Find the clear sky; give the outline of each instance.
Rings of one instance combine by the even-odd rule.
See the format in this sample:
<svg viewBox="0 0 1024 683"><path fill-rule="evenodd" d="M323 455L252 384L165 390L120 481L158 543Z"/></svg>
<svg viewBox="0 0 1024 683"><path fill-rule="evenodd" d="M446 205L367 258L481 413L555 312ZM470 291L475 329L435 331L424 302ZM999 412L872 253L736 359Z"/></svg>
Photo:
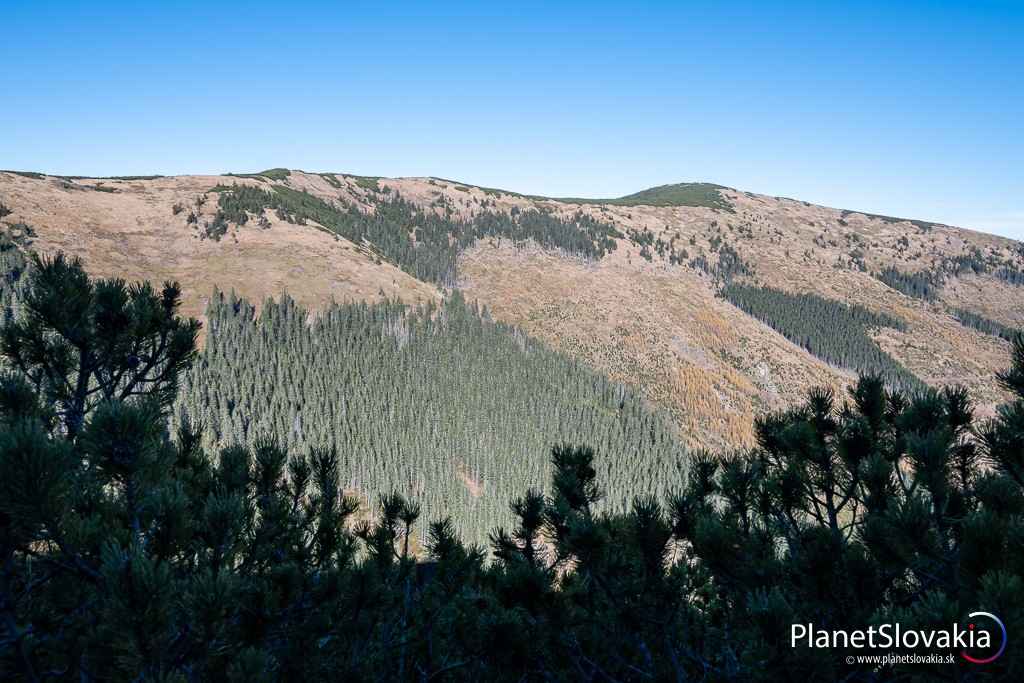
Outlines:
<svg viewBox="0 0 1024 683"><path fill-rule="evenodd" d="M284 167L374 175L432 175L530 193L558 196L618 196L658 184L698 180L834 206L938 221L1024 238L1024 2L810 2L532 3L444 2L158 2L0 0L0 168L91 175L214 173Z"/></svg>

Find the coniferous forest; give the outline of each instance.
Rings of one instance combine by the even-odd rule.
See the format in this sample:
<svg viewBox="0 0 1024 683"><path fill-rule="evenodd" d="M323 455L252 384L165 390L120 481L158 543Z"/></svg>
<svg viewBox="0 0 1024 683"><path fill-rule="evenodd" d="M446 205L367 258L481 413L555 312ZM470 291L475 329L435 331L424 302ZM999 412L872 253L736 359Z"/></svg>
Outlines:
<svg viewBox="0 0 1024 683"><path fill-rule="evenodd" d="M1024 505L1024 336L1014 337L1012 365L997 379L1011 398L991 419L978 418L965 389L904 389L866 373L844 397L816 389L790 409L758 418L756 448L727 454L677 453L655 419L628 394L500 325L456 297L439 307L411 310L396 304L333 307L312 322L291 301L268 303L257 321L248 303L219 295L212 310L207 350L197 355L198 322L179 316L180 288L89 278L78 261L61 256L38 259L17 279L19 291L0 332L0 672L5 680L272 681L310 680L487 681L1016 681L1024 678ZM907 630L951 629L977 610L999 615L1009 639L987 618L971 631L990 637L971 647L811 647L790 639L794 623L848 632L891 623ZM505 521L489 529L464 528L491 520L465 494L447 506L430 490L453 472L432 461L461 457L488 494L508 495ZM951 656L952 662L863 661L859 657L921 651ZM497 422L492 436L469 433L486 419ZM371 482L391 489L351 493Z"/></svg>
<svg viewBox="0 0 1024 683"><path fill-rule="evenodd" d="M283 447L300 452L329 443L337 449L345 490L367 492L397 490L416 499L429 519L447 513L468 540L485 542L488 530L511 519L507 500L528 487L544 488L549 476L548 448L557 442L586 443L600 453L594 463L606 489L605 504L623 510L633 495L644 491L663 496L683 483L686 457L665 419L649 410L633 392L528 338L520 331L495 322L456 293L443 304L412 308L398 303L333 305L309 323L309 314L290 299L264 302L258 316L250 302L217 292L210 300L207 344L190 372L184 375L177 412L206 427L206 445L219 447L276 438Z"/></svg>
<svg viewBox="0 0 1024 683"><path fill-rule="evenodd" d="M900 330L906 328L903 322L891 316L870 311L861 306L845 304L808 293L794 294L766 287L728 282L721 290L722 296L745 312L764 322L817 357L829 363L861 373L878 373L889 381L911 389L921 389L924 385L919 379L882 349L868 334L870 328L888 327Z"/></svg>

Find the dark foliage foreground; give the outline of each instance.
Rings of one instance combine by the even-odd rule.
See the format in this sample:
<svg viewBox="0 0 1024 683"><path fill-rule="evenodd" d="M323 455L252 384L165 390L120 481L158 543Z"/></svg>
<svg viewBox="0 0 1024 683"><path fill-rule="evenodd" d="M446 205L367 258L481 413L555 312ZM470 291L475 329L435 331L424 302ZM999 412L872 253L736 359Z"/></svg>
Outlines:
<svg viewBox="0 0 1024 683"><path fill-rule="evenodd" d="M589 680L1021 680L1024 676L1024 580L1024 341L1016 340L1013 366L1000 380L1017 398L988 423L975 422L965 391L892 394L874 377L863 378L841 404L829 393L813 391L804 405L759 421L759 449L727 457L696 456L687 485L668 501L638 497L627 514L593 513L600 491L589 447L553 448L550 494L530 491L512 502L516 527L491 534L492 554L463 544L449 521L422 523L415 503L389 494L367 515L340 490L339 456L328 447L292 454L271 442L204 453L197 430L187 425L171 438L163 425L179 373L192 359L197 324L177 318L178 289L170 284L161 292L116 281L90 282L77 263L61 260L38 262L22 311L2 332L2 350L12 369L0 384L0 670L5 680ZM1006 653L992 664L880 666L846 663L851 650L790 647L790 625L803 622L831 630L898 622L905 628L947 628L978 609L998 614L1010 633Z"/></svg>

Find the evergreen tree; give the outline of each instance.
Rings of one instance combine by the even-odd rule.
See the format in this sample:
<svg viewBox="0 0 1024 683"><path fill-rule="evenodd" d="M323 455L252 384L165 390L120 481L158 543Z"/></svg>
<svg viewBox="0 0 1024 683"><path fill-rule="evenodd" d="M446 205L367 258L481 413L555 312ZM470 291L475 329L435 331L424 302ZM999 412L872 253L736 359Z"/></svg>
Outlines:
<svg viewBox="0 0 1024 683"><path fill-rule="evenodd" d="M1012 367L998 378L1015 399L988 422L977 423L966 391L954 388L905 394L865 375L841 403L830 391L812 391L803 405L758 420L758 448L734 455L695 454L687 477L667 500L640 493L620 512L605 507L601 457L590 446L558 445L551 450L548 493L529 488L511 500L511 523L490 533L491 553L463 541L449 517L425 521L420 505L402 492L375 491L375 504L364 508L343 490L348 462L330 445L292 448L273 435L208 452L199 428L185 420L169 435L166 398L179 373L144 374L132 391L84 404L78 429L53 369L66 368L67 347L91 352L89 387L134 369L91 336L119 309L130 324L123 346L161 348L162 331L184 338L164 363L189 364L196 323L176 317L177 297L132 287L124 308L108 305L77 261L40 262L22 308L2 333L22 342L2 349L12 366L0 379L0 671L6 680L404 680L1017 681L1024 677L1024 653L1012 645L988 664L860 664L846 657L869 650L791 647L791 626L810 623L830 631L898 622L905 629L947 628L978 609L999 615L1013 640L1024 626L1024 339L1015 338ZM287 309L270 314L276 331L307 326ZM58 271L66 280L67 300L52 295ZM420 545L413 534L416 525L427 526Z"/></svg>
<svg viewBox="0 0 1024 683"><path fill-rule="evenodd" d="M781 680L783 675L814 680L939 679L952 675L952 667L920 665L882 669L880 676L867 667L844 664L847 656L865 652L789 647L790 623L812 624L830 631L864 629L869 624L900 623L904 629L947 628L979 608L1000 615L1011 632L1024 625L1024 600L1017 588L1023 579L1024 483L1019 477L1024 432L1018 414L1024 405L1020 399L1000 411L999 419L982 429L980 443L972 435L973 413L964 389L927 390L908 397L897 391L887 392L878 376L863 377L842 406L828 391L811 392L807 405L758 421L759 450L696 467L690 490L673 503L681 519L689 518L681 532L714 579L715 590L729 623L754 645L745 652L748 666L765 680ZM1024 661L1018 652L976 673L986 679L1017 680ZM1022 398L1016 379L1024 365L1024 344L1017 342L1013 368L1002 380Z"/></svg>
<svg viewBox="0 0 1024 683"><path fill-rule="evenodd" d="M175 312L180 303L180 286L167 282L158 296L148 283L129 285L121 279L90 281L79 261L60 254L52 258L35 257L23 306L25 313L3 327L0 351L42 397L56 409L69 436L75 438L83 426L86 415L103 401L124 400L145 394L164 406L169 406L176 398L178 374L192 362L199 322L176 318Z"/></svg>

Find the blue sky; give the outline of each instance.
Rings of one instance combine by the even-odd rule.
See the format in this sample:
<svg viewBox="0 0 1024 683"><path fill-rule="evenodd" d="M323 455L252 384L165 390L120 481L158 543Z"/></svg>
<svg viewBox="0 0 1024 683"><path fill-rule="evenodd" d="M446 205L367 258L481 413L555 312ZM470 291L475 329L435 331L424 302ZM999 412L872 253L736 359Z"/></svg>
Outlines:
<svg viewBox="0 0 1024 683"><path fill-rule="evenodd" d="M476 3L246 2L48 2L0 0L0 168L94 175L205 173L258 170L274 166L375 175L432 175L551 196L617 196L668 182L702 180L839 207L946 222L1024 239L1024 2L602 3Z"/></svg>

